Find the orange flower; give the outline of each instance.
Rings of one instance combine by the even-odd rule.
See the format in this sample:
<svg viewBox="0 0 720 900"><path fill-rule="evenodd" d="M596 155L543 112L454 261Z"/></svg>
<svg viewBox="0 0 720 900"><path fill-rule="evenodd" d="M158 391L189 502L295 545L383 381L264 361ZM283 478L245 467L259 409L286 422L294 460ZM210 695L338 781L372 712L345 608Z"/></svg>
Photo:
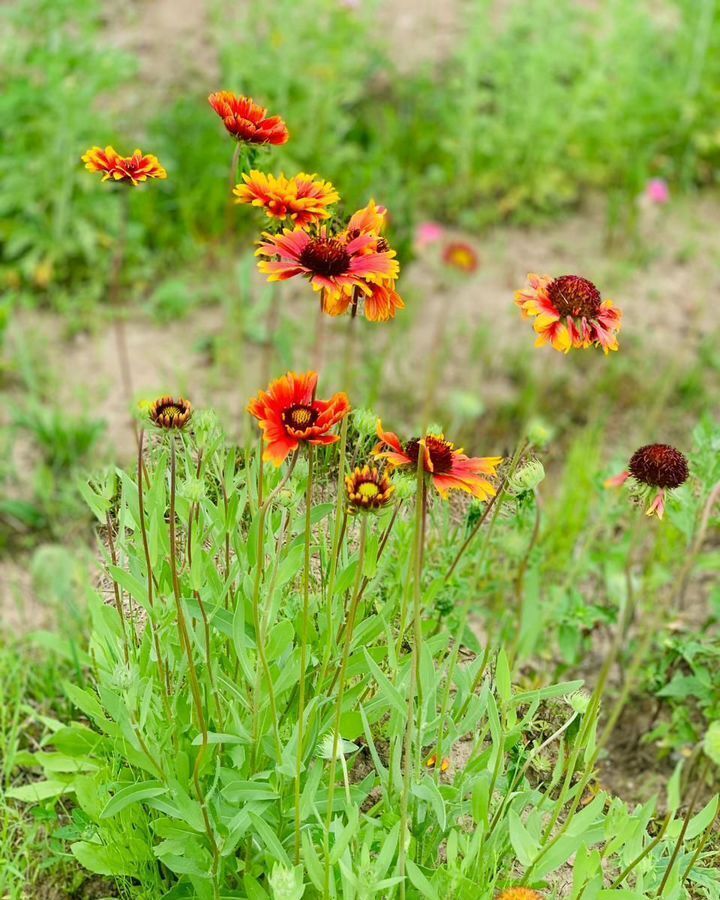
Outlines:
<svg viewBox="0 0 720 900"><path fill-rule="evenodd" d="M330 182L318 180L316 175L301 173L289 179L282 174L278 177L253 170L248 174L243 173L244 184L238 184L233 191L238 203L264 208L268 217L278 219L291 219L296 226L303 228L330 217L327 208L339 200L339 195Z"/></svg>
<svg viewBox="0 0 720 900"><path fill-rule="evenodd" d="M468 243L458 241L447 244L443 252L443 260L446 265L459 270L467 274L471 274L477 270L479 263L478 257L474 249Z"/></svg>
<svg viewBox="0 0 720 900"><path fill-rule="evenodd" d="M432 754L426 761L426 767L431 769L434 768L439 768L441 773L445 773L450 768L450 759L446 757L442 758L438 767L438 758L436 754Z"/></svg>
<svg viewBox="0 0 720 900"><path fill-rule="evenodd" d="M634 492L639 501L650 503L645 512L649 516L657 515L659 519L663 518L667 493L679 487L686 482L689 476L688 462L684 454L669 444L649 444L641 447L633 454L625 471L605 482L606 487L620 487L631 477L634 482Z"/></svg>
<svg viewBox="0 0 720 900"><path fill-rule="evenodd" d="M395 280L382 284L368 284L369 294L353 290L331 295L325 294L323 298L323 310L331 316L339 316L345 313L352 304L359 308L367 320L373 322L384 322L395 317L396 311L405 307L404 302L395 289Z"/></svg>
<svg viewBox="0 0 720 900"><path fill-rule="evenodd" d="M382 422L378 420L377 433L380 440L374 452L385 459L394 467L410 466L417 467L419 454L422 447L424 471L430 475L436 488L445 500L450 490L463 490L482 500L488 500L496 494L496 488L485 476L494 476L498 467L502 461L502 457L470 458L439 434L428 434L423 438L414 438L403 445L395 433L382 431Z"/></svg>
<svg viewBox="0 0 720 900"><path fill-rule="evenodd" d="M542 900L542 895L538 892L534 890L522 887L514 887L503 891L498 895L497 900Z"/></svg>
<svg viewBox="0 0 720 900"><path fill-rule="evenodd" d="M97 146L89 149L82 157L82 161L86 163L85 168L91 172L103 172L103 182L111 179L136 185L149 179L165 179L167 175L166 170L160 165L156 155L143 155L139 149L135 150L132 156L124 157L118 154L111 145L103 149Z"/></svg>
<svg viewBox="0 0 720 900"><path fill-rule="evenodd" d="M266 258L258 263L259 270L268 276L268 281L282 281L301 275L307 277L316 291L322 290L331 298L344 293L352 294L352 288L357 288L366 295L372 294L370 284L393 281L397 276L400 267L394 257L396 252L378 246L378 238L372 234L359 234L353 238L348 235L331 233L323 226L319 232L311 236L301 228L285 229L282 234L275 235L263 233L265 240L259 244L256 255Z"/></svg>
<svg viewBox="0 0 720 900"><path fill-rule="evenodd" d="M346 489L351 512L378 510L389 503L395 489L391 482L389 476L373 466L365 465L363 468L356 467L352 473L345 478Z"/></svg>
<svg viewBox="0 0 720 900"><path fill-rule="evenodd" d="M222 120L228 133L238 141L247 143L281 145L288 141L289 133L284 122L280 116L267 117L267 110L257 104L250 98L236 95L228 90L212 93L208 98L209 103Z"/></svg>
<svg viewBox="0 0 720 900"><path fill-rule="evenodd" d="M302 375L291 372L269 384L267 392L261 391L249 404L247 408L251 415L258 419L266 447L262 458L278 466L302 443L326 445L338 442L339 436L330 433L331 429L347 415L351 408L346 393L337 393L327 401L315 399L318 376L316 372L310 371Z"/></svg>
<svg viewBox="0 0 720 900"><path fill-rule="evenodd" d="M584 349L591 347L601 347L605 353L618 349L617 334L620 330L622 314L610 300L602 300L600 293L591 281L577 275L565 275L555 278L528 274L529 288L515 292L515 301L522 311L524 318L535 318L534 328L538 335L535 346L542 346L549 342L555 350L567 353L571 348Z"/></svg>

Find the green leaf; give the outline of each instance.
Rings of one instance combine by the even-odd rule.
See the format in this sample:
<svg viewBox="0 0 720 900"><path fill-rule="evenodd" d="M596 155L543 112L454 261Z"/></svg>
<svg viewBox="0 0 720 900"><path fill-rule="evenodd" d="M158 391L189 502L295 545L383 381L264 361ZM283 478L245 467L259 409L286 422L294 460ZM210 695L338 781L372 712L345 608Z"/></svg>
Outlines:
<svg viewBox="0 0 720 900"><path fill-rule="evenodd" d="M34 782L18 787L9 789L4 793L7 798L14 799L22 802L37 803L55 797L74 792L74 789L71 783L48 779Z"/></svg>
<svg viewBox="0 0 720 900"><path fill-rule="evenodd" d="M367 651L363 650L370 670L378 684L382 695L393 709L403 716L407 714L407 705L398 691L380 669Z"/></svg>
<svg viewBox="0 0 720 900"><path fill-rule="evenodd" d="M428 880L421 870L415 863L408 859L406 862L406 867L409 878L414 887L425 897L431 900L440 900L439 896L432 885Z"/></svg>
<svg viewBox="0 0 720 900"><path fill-rule="evenodd" d="M536 840L532 837L522 822L516 811L511 808L508 816L510 840L518 859L523 866L529 867L539 852L540 847Z"/></svg>
<svg viewBox="0 0 720 900"><path fill-rule="evenodd" d="M132 876L136 875L137 862L129 857L123 858L115 849L102 845L85 841L81 841L72 844L70 849L78 861L83 867L96 874L110 876Z"/></svg>
<svg viewBox="0 0 720 900"><path fill-rule="evenodd" d="M101 819L111 818L132 804L167 793L167 788L156 781L146 781L128 786L118 791L108 802L100 814Z"/></svg>

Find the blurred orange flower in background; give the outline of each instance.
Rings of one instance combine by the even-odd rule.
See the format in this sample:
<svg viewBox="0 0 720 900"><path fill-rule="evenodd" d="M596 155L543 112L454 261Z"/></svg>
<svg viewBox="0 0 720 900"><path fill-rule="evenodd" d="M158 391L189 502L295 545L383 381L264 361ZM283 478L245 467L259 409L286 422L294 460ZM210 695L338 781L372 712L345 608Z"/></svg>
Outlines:
<svg viewBox="0 0 720 900"><path fill-rule="evenodd" d="M148 179L165 179L167 175L166 171L160 164L156 156L152 155L145 155L137 148L131 157L124 157L117 153L112 146L108 146L103 149L97 146L89 149L82 157L86 169L91 172L99 172L103 174L102 181L111 180L125 182L135 185Z"/></svg>
<svg viewBox="0 0 720 900"><path fill-rule="evenodd" d="M470 245L464 242L457 241L446 244L443 253L443 260L445 264L467 274L471 274L477 270L479 263L478 255Z"/></svg>
<svg viewBox="0 0 720 900"><path fill-rule="evenodd" d="M283 145L289 140L289 134L286 124L280 116L267 117L267 109L256 104L251 98L236 95L229 91L219 91L209 95L208 100L211 106L222 120L227 131L237 141L254 144Z"/></svg>
<svg viewBox="0 0 720 900"><path fill-rule="evenodd" d="M382 422L378 420L377 433L380 440L373 453L384 458L391 465L397 467L412 466L417 468L420 451L423 453L423 468L431 477L436 488L445 500L450 490L461 490L469 493L481 500L488 500L496 494L496 488L488 479L496 474L503 457L474 458L466 456L461 449L456 449L453 443L446 440L442 434L428 434L421 438L414 438L403 444L395 433L382 431Z"/></svg>
<svg viewBox="0 0 720 900"><path fill-rule="evenodd" d="M266 391L262 391L247 405L248 412L258 420L266 447L262 458L278 466L302 443L327 445L337 442L340 436L331 433L331 429L350 412L350 405L347 395L343 392L337 393L328 400L318 400L315 396L318 378L317 372L310 371L303 374L289 372L271 383Z"/></svg>
<svg viewBox="0 0 720 900"><path fill-rule="evenodd" d="M244 184L238 184L233 190L237 203L250 205L264 209L268 218L283 219L291 219L296 226L303 228L329 218L328 207L341 199L331 182L318 179L315 174L300 173L290 179L283 175L277 176L253 170L248 174L242 174Z"/></svg>
<svg viewBox="0 0 720 900"><path fill-rule="evenodd" d="M591 347L601 347L605 353L618 349L617 334L621 328L622 312L616 308L611 300L603 300L597 287L589 280L577 275L565 275L555 278L545 275L528 274L529 287L515 292L515 302L520 308L525 318L535 318L534 328L538 335L535 346L542 346L548 343L556 350L567 353L571 349L585 349Z"/></svg>

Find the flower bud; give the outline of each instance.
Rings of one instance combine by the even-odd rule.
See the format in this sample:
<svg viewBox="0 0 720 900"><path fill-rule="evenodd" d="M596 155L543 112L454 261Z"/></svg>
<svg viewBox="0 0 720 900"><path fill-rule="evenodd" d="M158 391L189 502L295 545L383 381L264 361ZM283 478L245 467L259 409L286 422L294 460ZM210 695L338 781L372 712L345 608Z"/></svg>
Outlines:
<svg viewBox="0 0 720 900"><path fill-rule="evenodd" d="M541 461L537 459L531 459L520 466L516 471L510 480L510 490L516 494L520 494L533 491L545 479L545 472L544 467Z"/></svg>

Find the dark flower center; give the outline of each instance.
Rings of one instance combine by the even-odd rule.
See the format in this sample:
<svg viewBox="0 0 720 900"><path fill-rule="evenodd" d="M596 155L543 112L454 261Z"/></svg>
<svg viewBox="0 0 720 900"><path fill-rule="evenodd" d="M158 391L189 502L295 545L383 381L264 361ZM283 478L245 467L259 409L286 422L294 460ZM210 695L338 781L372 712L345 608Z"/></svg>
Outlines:
<svg viewBox="0 0 720 900"><path fill-rule="evenodd" d="M454 445L443 439L433 435L427 435L424 439L432 464L434 474L445 474L451 471L452 467ZM404 448L405 452L417 466L420 443L421 438L417 438L407 442Z"/></svg>
<svg viewBox="0 0 720 900"><path fill-rule="evenodd" d="M300 263L311 272L328 277L344 274L348 271L350 264L350 257L344 244L339 239L319 237L310 239L300 254Z"/></svg>
<svg viewBox="0 0 720 900"><path fill-rule="evenodd" d="M666 489L670 489L678 487L686 481L689 473L687 460L683 454L672 446L665 444L654 444L641 447L633 455L629 464L629 470L632 476L638 481L649 486Z"/></svg>
<svg viewBox="0 0 720 900"><path fill-rule="evenodd" d="M319 415L318 411L311 406L297 404L283 411L282 416L282 421L286 426L295 430L304 430L311 427L316 421Z"/></svg>
<svg viewBox="0 0 720 900"><path fill-rule="evenodd" d="M561 317L570 316L576 318L593 318L598 312L601 305L601 295L595 285L590 281L582 277L574 275L563 275L551 282L547 289L550 298Z"/></svg>
<svg viewBox="0 0 720 900"><path fill-rule="evenodd" d="M159 411L159 415L163 415L168 416L173 419L182 415L182 412L177 405L169 405L162 407Z"/></svg>

